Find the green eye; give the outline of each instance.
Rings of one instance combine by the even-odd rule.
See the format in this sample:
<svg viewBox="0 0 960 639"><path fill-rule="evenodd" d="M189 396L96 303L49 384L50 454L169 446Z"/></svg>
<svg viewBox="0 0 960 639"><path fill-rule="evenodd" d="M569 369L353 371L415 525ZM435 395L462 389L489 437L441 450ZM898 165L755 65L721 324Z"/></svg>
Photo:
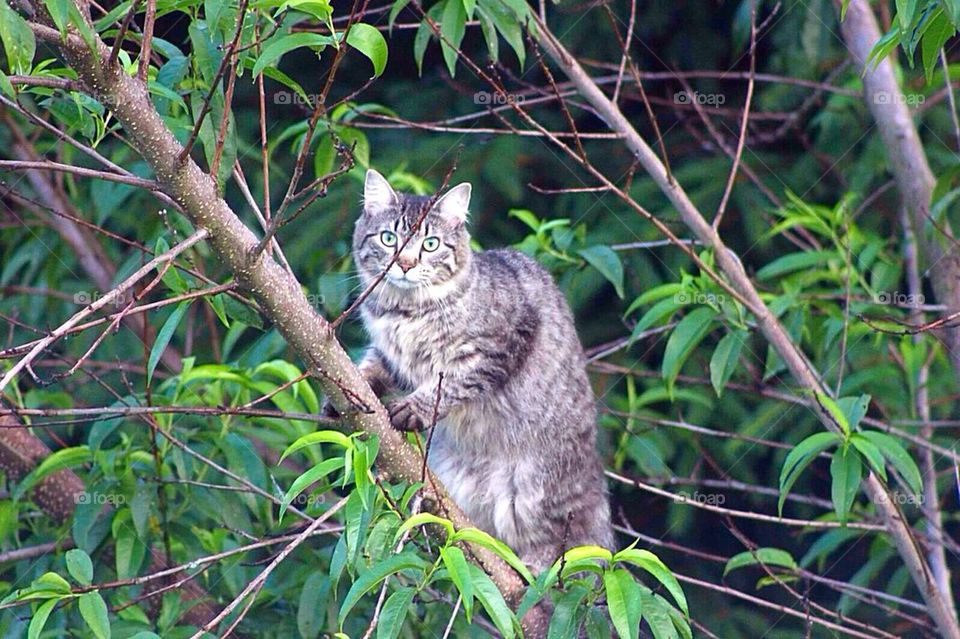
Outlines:
<svg viewBox="0 0 960 639"><path fill-rule="evenodd" d="M397 242L397 238L396 234L390 231L381 231L380 240L385 246L390 247L395 246Z"/></svg>
<svg viewBox="0 0 960 639"><path fill-rule="evenodd" d="M434 236L425 238L422 244L423 250L430 252L436 251L440 245L440 239Z"/></svg>

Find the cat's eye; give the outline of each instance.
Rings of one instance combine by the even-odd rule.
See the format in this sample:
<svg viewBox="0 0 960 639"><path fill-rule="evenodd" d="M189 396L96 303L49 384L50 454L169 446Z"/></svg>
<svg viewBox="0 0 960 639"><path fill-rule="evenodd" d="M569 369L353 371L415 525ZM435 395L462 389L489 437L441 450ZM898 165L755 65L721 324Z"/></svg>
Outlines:
<svg viewBox="0 0 960 639"><path fill-rule="evenodd" d="M440 239L434 236L424 238L422 245L423 250L430 252L436 251L440 245Z"/></svg>
<svg viewBox="0 0 960 639"><path fill-rule="evenodd" d="M397 235L390 231L385 230L381 232L380 236L380 240L384 245L388 247L394 247L397 243Z"/></svg>

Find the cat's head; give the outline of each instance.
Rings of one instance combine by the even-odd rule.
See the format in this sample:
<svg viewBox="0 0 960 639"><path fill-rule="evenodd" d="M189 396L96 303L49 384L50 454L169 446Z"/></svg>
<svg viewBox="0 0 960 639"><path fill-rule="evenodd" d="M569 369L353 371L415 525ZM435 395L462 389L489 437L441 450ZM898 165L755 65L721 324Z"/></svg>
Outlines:
<svg viewBox="0 0 960 639"><path fill-rule="evenodd" d="M400 290L439 290L452 281L470 264L469 236L466 226L471 190L470 183L462 183L450 189L439 198L409 195L396 192L382 175L369 169L365 177L363 211L357 222L353 238L354 258L362 278L368 282L387 269L383 283ZM436 199L416 230L416 225L430 201ZM391 262L399 252L396 261Z"/></svg>

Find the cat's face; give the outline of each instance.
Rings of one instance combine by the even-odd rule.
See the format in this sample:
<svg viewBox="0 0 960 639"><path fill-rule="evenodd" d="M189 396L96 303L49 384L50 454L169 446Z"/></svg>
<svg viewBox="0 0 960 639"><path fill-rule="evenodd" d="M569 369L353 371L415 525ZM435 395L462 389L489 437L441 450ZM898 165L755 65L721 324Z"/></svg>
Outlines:
<svg viewBox="0 0 960 639"><path fill-rule="evenodd" d="M424 218L418 230L414 230L415 224L432 198L424 196L413 196L395 192L383 176L369 169L365 180L363 212L356 224L353 240L354 258L362 278L368 283L386 269L384 283L396 289L414 291L440 289L468 265L470 256L469 239L466 224L471 188L470 184L464 183L454 187L437 200Z"/></svg>

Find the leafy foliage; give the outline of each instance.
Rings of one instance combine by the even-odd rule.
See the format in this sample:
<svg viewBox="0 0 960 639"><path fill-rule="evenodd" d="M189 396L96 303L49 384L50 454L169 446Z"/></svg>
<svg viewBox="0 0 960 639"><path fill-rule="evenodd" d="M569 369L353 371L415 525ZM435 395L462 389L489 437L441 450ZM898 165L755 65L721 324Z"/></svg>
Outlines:
<svg viewBox="0 0 960 639"><path fill-rule="evenodd" d="M763 41L744 165L760 177L734 179L727 214L720 229L768 306L822 378L825 393L799 395L780 355L757 333L759 319L716 273L717 256L700 245L662 246L656 228L535 137L511 106L524 104L549 131L569 132L568 116L549 101L556 89L540 68L534 8L519 0L395 1L350 23L346 8L323 0L258 0L253 3L157 0L153 55L143 64L152 105L182 144L197 127L195 158L214 176L222 195L252 229L267 210L290 221L276 236L317 311L336 318L359 293L348 251L364 167L376 166L400 189L433 193L462 138L457 177L475 183L472 228L478 247L510 245L534 257L555 275L576 314L601 408L602 445L624 549L573 548L541 575L533 575L510 548L487 533L420 510L417 485L396 484L379 473L380 441L363 433L343 433L321 418L318 386L261 310L200 244L150 275L154 284L106 311L147 303L144 332L106 322L86 330L115 328L101 344L82 331L48 349L49 361L4 390L4 403L23 409L33 431L53 450L10 484L0 503L0 544L6 552L53 542L74 545L4 565L0 625L5 636L190 637L206 604L224 604L238 596L311 517L329 524L292 551L253 598L237 632L259 637L362 636L377 616L376 637L441 636L520 636L523 613L550 600L550 637L637 637L643 627L657 637L691 637L690 616L721 637L749 637L774 623L783 637L805 637L806 627L724 593L819 577L911 600L918 596L888 537L849 525L876 521L876 509L862 494L862 479L876 475L919 532L925 488L943 496L949 526L957 519L948 473L929 475L918 462L925 449L950 451L952 430L914 435L923 396L934 420L956 420L952 373L943 345L928 332L909 334L904 325L937 313L910 284L904 239L878 136L859 97L863 81L851 66L824 77L847 57L830 2L780 8ZM668 79L644 79L657 129L626 70L620 82L621 50L611 28L628 28L622 7L546 11L553 28L600 79L648 141L663 137L674 177L704 212L719 206L731 170L691 105L678 101L688 82L720 104L707 105L725 138L737 129L745 79L681 78L673 72L746 68L752 2L745 0L704 13L652 2L637 21L632 61ZM108 291L95 289L82 256L50 219L77 214L84 220L114 285L194 231L185 217L143 188L66 172L48 185L62 198L51 205L38 185L5 176L6 223L0 229L0 313L10 319L6 348L30 343ZM0 0L4 149L26 148L65 164L101 168L96 153L140 179L156 177L130 149L111 109L76 86L76 75L34 32L15 4ZM889 30L875 47L874 62L900 49L907 97L925 106L914 111L938 179L924 238L955 219L959 171L942 84L957 74L948 49L959 23L955 2L897 0ZM598 168L656 217L679 229L674 210L618 139L577 137ZM109 3L88 25L72 2L44 1L54 34L112 41L134 2ZM527 586L521 603L507 602L488 574L471 561L470 547L484 547L511 565ZM37 488L72 472L84 486L64 522L44 515ZM842 589L817 604L882 629L889 614ZM133 34L117 54L123 72L136 76L144 7L136 3ZM580 133L606 132L596 115L568 100ZM355 356L365 342L357 325L348 321L339 336ZM789 531L769 520L784 513L823 526ZM190 579L176 589L155 575L165 566ZM309 189L284 197L290 175L303 171ZM675 500L645 493L636 480L673 489ZM29 112L78 141L82 150L24 114ZM829 413L835 429L825 432L813 409ZM99 413L72 420L65 411L89 408ZM485 85L475 70L493 73L500 86ZM80 374L55 376L85 358ZM3 372L23 353L4 353ZM233 286L208 294L217 281Z"/></svg>

